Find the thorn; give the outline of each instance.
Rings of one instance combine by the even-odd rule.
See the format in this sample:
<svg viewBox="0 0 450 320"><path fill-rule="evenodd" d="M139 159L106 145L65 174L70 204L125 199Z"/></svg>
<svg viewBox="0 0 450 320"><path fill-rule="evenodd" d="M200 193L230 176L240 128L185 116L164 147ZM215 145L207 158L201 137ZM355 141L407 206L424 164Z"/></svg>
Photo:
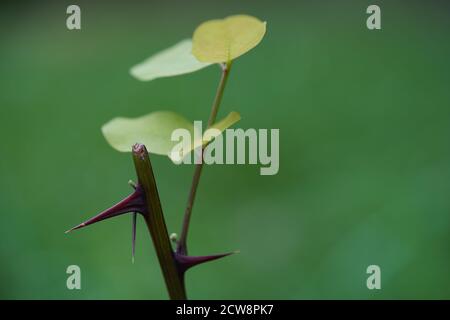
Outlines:
<svg viewBox="0 0 450 320"><path fill-rule="evenodd" d="M137 218L137 214L138 213L134 212L132 218L132 263L134 264L135 257L135 253L136 235L136 230Z"/></svg>
<svg viewBox="0 0 450 320"><path fill-rule="evenodd" d="M85 223L81 223L81 224L74 227L66 231L65 230L65 234L67 234L74 230L81 228L85 226Z"/></svg>
<svg viewBox="0 0 450 320"><path fill-rule="evenodd" d="M171 235L170 233L170 240L175 244L177 243L177 239L178 237L176 233L172 233Z"/></svg>
<svg viewBox="0 0 450 320"><path fill-rule="evenodd" d="M181 272L184 272L190 268L197 265L225 257L235 253L238 253L240 251L235 251L233 252L204 256L188 256L178 253L174 253L175 259L176 260L178 265L181 270Z"/></svg>
<svg viewBox="0 0 450 320"><path fill-rule="evenodd" d="M142 188L138 186L134 192L130 195L110 208L93 217L82 223L66 231L67 234L72 231L106 219L114 217L125 213L132 212L138 212L144 214L146 210L144 196Z"/></svg>

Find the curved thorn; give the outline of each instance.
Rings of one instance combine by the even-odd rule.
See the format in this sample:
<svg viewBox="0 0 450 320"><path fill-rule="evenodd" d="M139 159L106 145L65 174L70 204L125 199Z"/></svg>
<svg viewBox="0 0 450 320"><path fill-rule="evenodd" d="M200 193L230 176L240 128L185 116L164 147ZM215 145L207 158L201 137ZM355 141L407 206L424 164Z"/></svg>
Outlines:
<svg viewBox="0 0 450 320"><path fill-rule="evenodd" d="M106 210L84 222L66 231L68 233L72 231L106 219L114 217L125 213L132 212L136 212L145 213L146 209L145 204L144 194L142 188L138 185L135 191L130 195L121 201L110 208Z"/></svg>
<svg viewBox="0 0 450 320"><path fill-rule="evenodd" d="M135 257L135 253L136 235L136 231L137 217L137 213L135 212L133 213L132 222L132 263L134 264Z"/></svg>
<svg viewBox="0 0 450 320"><path fill-rule="evenodd" d="M218 259L228 256L232 254L239 253L239 251L236 251L232 252L220 254L219 254L203 256L188 256L178 253L175 252L174 255L181 272L184 272L190 268L200 264Z"/></svg>

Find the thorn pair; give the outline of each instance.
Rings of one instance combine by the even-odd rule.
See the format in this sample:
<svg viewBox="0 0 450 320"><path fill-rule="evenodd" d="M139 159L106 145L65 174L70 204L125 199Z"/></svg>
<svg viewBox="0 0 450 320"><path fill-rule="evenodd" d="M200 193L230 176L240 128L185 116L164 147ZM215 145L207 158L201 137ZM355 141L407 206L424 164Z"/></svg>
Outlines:
<svg viewBox="0 0 450 320"><path fill-rule="evenodd" d="M136 236L137 214L139 213L143 215L147 214L144 191L142 187L130 180L129 183L134 189L133 193L128 196L124 199L108 209L80 224L66 231L66 233L85 227L94 223L99 222L114 217L127 213L132 213L132 263L134 263L135 255ZM231 255L236 252L203 256L188 256L178 252L173 252L178 269L180 273L184 273L190 268L197 265ZM172 241L174 240L172 235Z"/></svg>

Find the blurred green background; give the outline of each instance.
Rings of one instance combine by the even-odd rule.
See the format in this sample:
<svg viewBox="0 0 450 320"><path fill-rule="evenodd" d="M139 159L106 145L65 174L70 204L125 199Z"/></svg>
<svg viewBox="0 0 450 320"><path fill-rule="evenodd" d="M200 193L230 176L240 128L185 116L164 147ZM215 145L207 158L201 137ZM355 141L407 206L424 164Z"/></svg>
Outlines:
<svg viewBox="0 0 450 320"><path fill-rule="evenodd" d="M373 1L126 1L3 2L1 11L0 94L1 143L0 180L0 299L167 299L167 295L153 247L143 221L139 219L136 263L131 265L131 215L123 215L65 236L64 231L116 202L130 192L127 180L136 178L130 154L117 153L104 140L99 127L115 116L135 117L160 109L172 109L192 119L206 120L220 74L214 66L190 75L139 83L128 74L129 68L152 54L190 36L197 25L206 20L238 13L248 13L268 22L268 33L260 45L235 62L219 116L236 109L242 116L239 128L280 128L280 170L277 176L259 176L259 165L207 166L204 170L196 200L189 240L191 254L199 255L239 249L242 253L198 267L187 273L187 290L191 299L309 299L450 298L450 89L449 6L442 1L377 1L382 11L382 31L369 31L366 27L366 8ZM193 171L193 166L176 166L163 156L151 157L170 233L179 231ZM66 7L74 2L82 8L82 31L66 30ZM82 267L82 291L66 289L66 267L74 263ZM366 268L373 263L382 267L382 289L370 291L366 286Z"/></svg>

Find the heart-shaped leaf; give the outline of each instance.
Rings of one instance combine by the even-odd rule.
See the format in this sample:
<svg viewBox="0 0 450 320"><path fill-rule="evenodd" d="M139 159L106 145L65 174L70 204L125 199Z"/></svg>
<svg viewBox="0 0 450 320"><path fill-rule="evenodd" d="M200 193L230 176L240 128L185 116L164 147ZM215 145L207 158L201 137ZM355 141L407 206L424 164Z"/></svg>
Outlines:
<svg viewBox="0 0 450 320"><path fill-rule="evenodd" d="M246 15L234 15L227 18L207 21L201 24L195 31L193 37L193 54L199 61L213 63L219 63L228 62L244 54L256 46L262 39L266 30L266 22L262 22L258 19L254 17Z"/></svg>
<svg viewBox="0 0 450 320"><path fill-rule="evenodd" d="M211 65L211 63L200 62L192 54L192 39L185 39L177 44L152 56L141 63L131 68L130 73L136 78L142 81L148 81L163 77L167 77L180 75L196 71Z"/></svg>
<svg viewBox="0 0 450 320"><path fill-rule="evenodd" d="M240 120L240 115L236 112L232 112L226 117L210 127L219 130L212 133L207 130L203 136L209 135L208 139L203 138L194 140L197 136L201 136L200 132L196 131L192 122L177 113L169 111L156 111L144 116L136 118L116 118L103 125L102 132L108 143L115 149L121 152L131 152L132 146L136 143L141 143L145 145L150 153L170 156L172 150L179 142L170 140L175 129L186 129L189 133L192 141L182 148L184 156L198 146L211 140L221 132L233 124Z"/></svg>
<svg viewBox="0 0 450 320"><path fill-rule="evenodd" d="M107 141L112 147L121 152L131 152L133 144L140 143L146 145L148 151L156 154L167 155L176 143L171 141L171 135L174 130L179 128L183 128L193 133L193 123L177 113L169 111L156 111L144 116L136 118L114 118L102 127L102 131Z"/></svg>

